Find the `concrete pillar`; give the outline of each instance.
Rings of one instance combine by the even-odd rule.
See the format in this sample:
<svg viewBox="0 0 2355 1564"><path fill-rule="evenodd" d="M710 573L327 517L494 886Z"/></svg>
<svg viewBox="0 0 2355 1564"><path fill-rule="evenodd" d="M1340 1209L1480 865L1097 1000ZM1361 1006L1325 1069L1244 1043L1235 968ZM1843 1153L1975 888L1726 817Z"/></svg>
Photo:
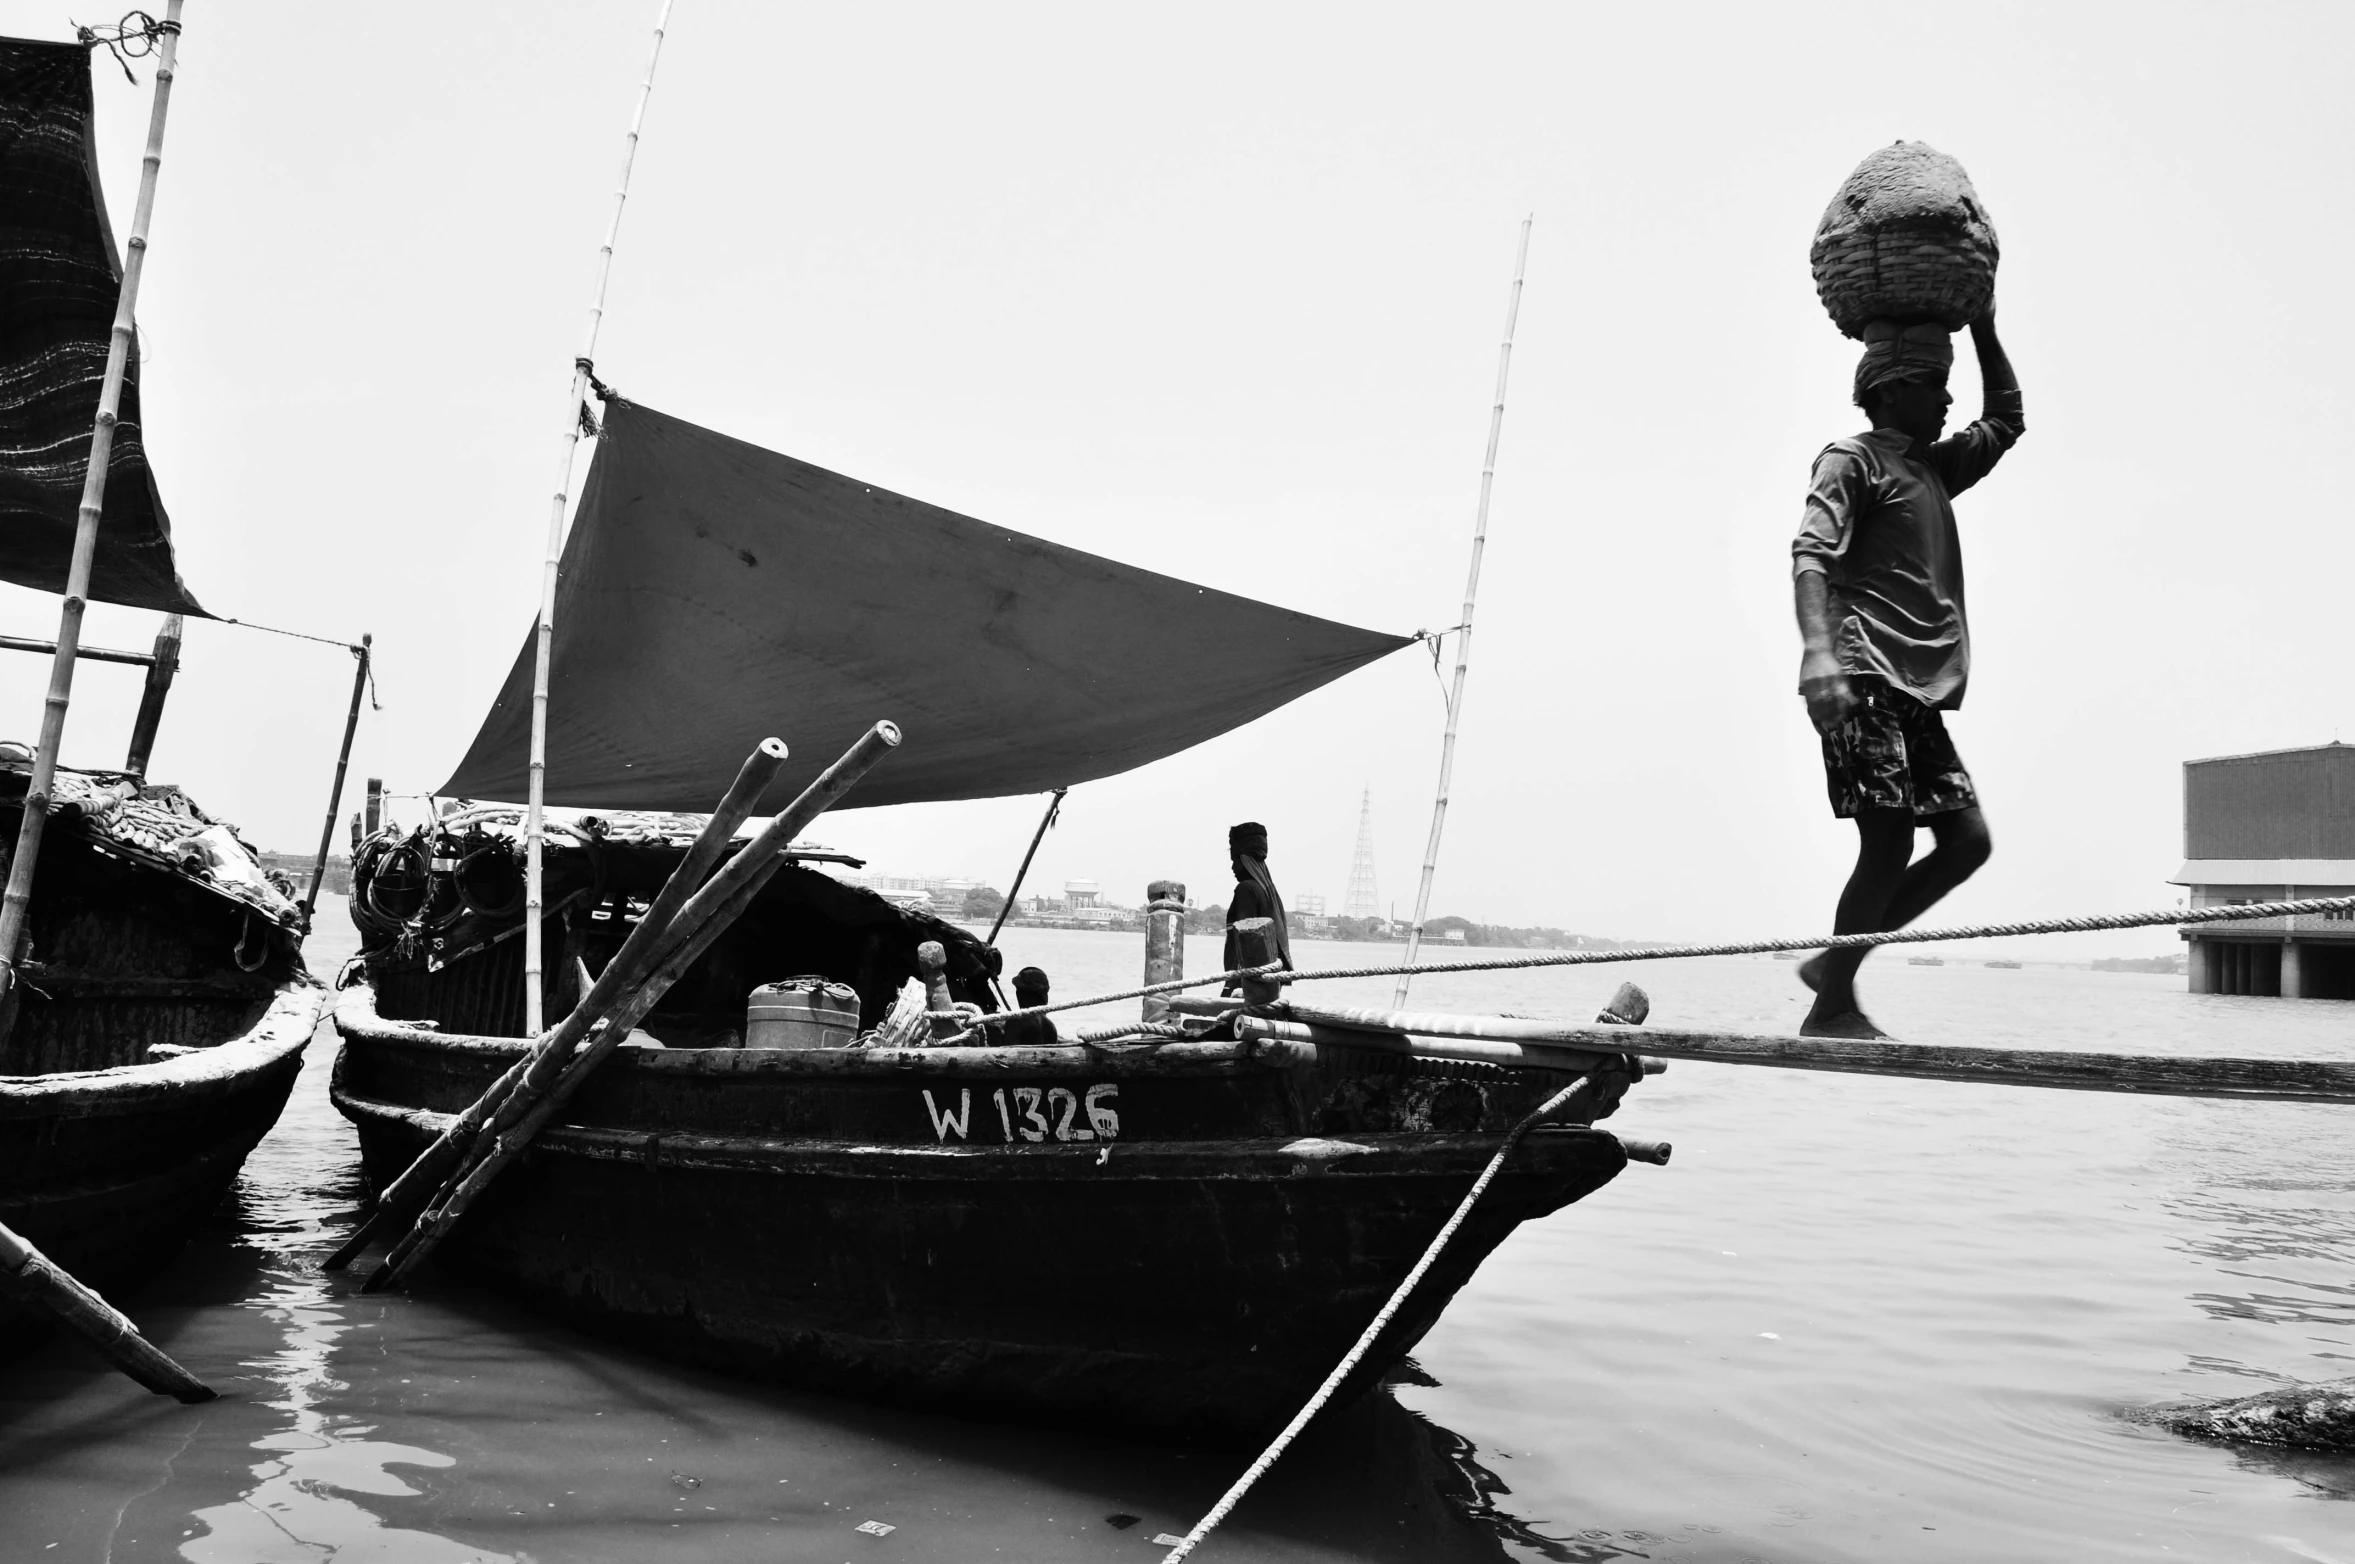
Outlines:
<svg viewBox="0 0 2355 1564"><path fill-rule="evenodd" d="M1184 944L1185 885L1181 882L1162 880L1150 882L1146 892L1144 986L1183 980ZM1149 1023L1168 1020L1171 995L1147 995L1142 999L1142 1020Z"/></svg>
<svg viewBox="0 0 2355 1564"><path fill-rule="evenodd" d="M2213 947L2209 942L2194 938L2186 942L2188 992L2195 994L2210 993L2216 991L2211 959Z"/></svg>
<svg viewBox="0 0 2355 1564"><path fill-rule="evenodd" d="M2305 973L2306 963L2304 950L2295 940L2286 942L2281 949L2279 991L2282 998L2310 998Z"/></svg>

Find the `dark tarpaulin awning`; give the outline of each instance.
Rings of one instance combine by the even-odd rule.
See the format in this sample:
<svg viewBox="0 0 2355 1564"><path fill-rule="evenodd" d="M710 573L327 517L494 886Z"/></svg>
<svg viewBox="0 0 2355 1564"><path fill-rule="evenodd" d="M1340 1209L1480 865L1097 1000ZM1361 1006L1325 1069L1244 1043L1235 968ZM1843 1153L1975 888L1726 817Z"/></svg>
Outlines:
<svg viewBox="0 0 2355 1564"><path fill-rule="evenodd" d="M793 754L768 803L780 805L879 718L902 726L905 746L861 783L848 807L1020 794L1109 776L1191 747L1253 719L1409 642L1186 583L981 522L635 406L612 403L562 561L551 676L546 796L551 804L707 811L762 736L783 737ZM529 633L500 695L443 795L516 801L525 795L534 651Z"/></svg>
<svg viewBox="0 0 2355 1564"><path fill-rule="evenodd" d="M0 579L56 593L64 591L120 286L120 269L96 171L89 52L80 45L0 39ZM143 449L137 353L132 354L122 391L89 595L95 600L208 618L178 578L166 516Z"/></svg>

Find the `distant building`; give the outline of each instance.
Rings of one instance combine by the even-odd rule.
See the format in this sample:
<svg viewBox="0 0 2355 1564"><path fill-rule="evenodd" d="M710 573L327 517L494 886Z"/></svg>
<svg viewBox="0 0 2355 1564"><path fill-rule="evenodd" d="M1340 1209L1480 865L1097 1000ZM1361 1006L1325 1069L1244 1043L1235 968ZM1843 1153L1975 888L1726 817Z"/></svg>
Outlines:
<svg viewBox="0 0 2355 1564"><path fill-rule="evenodd" d="M2198 760L2184 764L2184 863L2172 882L2188 887L2192 907L2355 895L2355 747L2334 742L2328 745ZM2301 998L2355 998L2355 912L2184 926L2191 992Z"/></svg>
<svg viewBox="0 0 2355 1564"><path fill-rule="evenodd" d="M1326 914L1326 897L1315 894L1303 894L1297 898L1291 909L1306 917L1322 919Z"/></svg>
<svg viewBox="0 0 2355 1564"><path fill-rule="evenodd" d="M1067 881L1064 888L1067 906L1073 910L1096 905L1100 898L1100 884L1092 879L1075 879Z"/></svg>

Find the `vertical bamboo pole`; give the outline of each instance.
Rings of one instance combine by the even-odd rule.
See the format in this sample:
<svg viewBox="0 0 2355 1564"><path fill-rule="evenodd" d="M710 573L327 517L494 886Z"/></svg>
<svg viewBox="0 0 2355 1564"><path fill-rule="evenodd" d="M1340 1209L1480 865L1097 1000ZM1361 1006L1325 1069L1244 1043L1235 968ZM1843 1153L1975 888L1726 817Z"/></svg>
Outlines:
<svg viewBox="0 0 2355 1564"><path fill-rule="evenodd" d="M123 769L144 782L167 698L177 670L184 637L184 616L167 615L156 637Z"/></svg>
<svg viewBox="0 0 2355 1564"><path fill-rule="evenodd" d="M542 1030L544 781L549 684L555 598L573 465L618 231L626 203L630 177L671 8L671 0L660 0L651 50L629 126L611 220L600 252L583 349L575 364L566 407L557 482L550 513L536 639L527 796L524 961L525 1036L537 1037Z"/></svg>
<svg viewBox="0 0 2355 1564"><path fill-rule="evenodd" d="M1491 493L1501 430L1513 338L1523 286L1532 217L1525 217L1521 232L1502 345L1483 470L1479 490L1471 558L1458 634L1458 650L1449 697L1434 809L1408 939L1406 962L1411 965L1418 957L1447 812L1455 748L1466 683L1471 646L1474 607L1484 551ZM1393 1006L1404 1005L1412 975L1400 974L1395 990Z"/></svg>
<svg viewBox="0 0 2355 1564"><path fill-rule="evenodd" d="M303 906L304 928L308 928L325 873L357 723L369 676L373 636L365 633L360 644L351 648L357 659L355 679L317 856Z"/></svg>
<svg viewBox="0 0 2355 1564"><path fill-rule="evenodd" d="M91 443L42 724L5 893L0 896L0 1000L14 990L16 957L25 931L34 875L47 816L67 713L123 386L135 336L134 311L145 260L170 90L174 79L182 0L170 0L161 32L151 114L134 217L127 241L123 275Z"/></svg>

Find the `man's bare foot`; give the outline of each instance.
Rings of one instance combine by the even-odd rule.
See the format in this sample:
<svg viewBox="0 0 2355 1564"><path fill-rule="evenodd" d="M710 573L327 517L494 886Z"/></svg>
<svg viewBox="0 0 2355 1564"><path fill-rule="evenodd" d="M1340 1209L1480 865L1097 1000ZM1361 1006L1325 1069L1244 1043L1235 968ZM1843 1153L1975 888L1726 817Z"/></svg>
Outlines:
<svg viewBox="0 0 2355 1564"><path fill-rule="evenodd" d="M1876 1026L1861 1010L1852 1005L1828 1012L1820 1002L1800 1026L1800 1036L1860 1040L1886 1039L1889 1035Z"/></svg>
<svg viewBox="0 0 2355 1564"><path fill-rule="evenodd" d="M1812 992L1821 992L1824 975L1823 967L1829 955L1829 951L1820 951L1799 965L1796 970L1797 978Z"/></svg>

